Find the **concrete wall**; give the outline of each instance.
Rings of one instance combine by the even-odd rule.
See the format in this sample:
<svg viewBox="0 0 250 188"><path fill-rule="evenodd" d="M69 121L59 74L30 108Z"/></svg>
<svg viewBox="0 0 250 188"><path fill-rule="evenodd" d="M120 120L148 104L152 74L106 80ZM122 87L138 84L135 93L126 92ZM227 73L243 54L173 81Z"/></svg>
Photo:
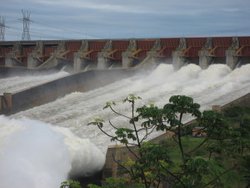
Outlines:
<svg viewBox="0 0 250 188"><path fill-rule="evenodd" d="M231 107L237 106L246 107L250 107L250 93L249 93L245 95L233 101L232 101L229 103L225 105L221 106L222 111L223 110L227 109Z"/></svg>
<svg viewBox="0 0 250 188"><path fill-rule="evenodd" d="M4 100L3 96L0 96L0 113L2 111L3 107L3 100Z"/></svg>
<svg viewBox="0 0 250 188"><path fill-rule="evenodd" d="M128 161L128 159L135 160L135 156L130 153L127 148L122 145L115 145L117 146L113 146L109 147L106 156L106 161L105 165L103 169L103 179L110 177L119 177L123 175L121 172L125 169L118 164L120 161L120 163ZM129 148L135 152L136 152L136 148L135 147L131 147Z"/></svg>
<svg viewBox="0 0 250 188"><path fill-rule="evenodd" d="M76 91L87 91L113 82L129 76L133 75L134 71L127 69L114 69L110 70L93 70L79 73L75 74L56 80L37 86L33 87L29 89L14 93L8 95L8 108L2 108L2 113L7 114L15 113L29 108L49 102L54 100L60 97L62 97L66 94Z"/></svg>

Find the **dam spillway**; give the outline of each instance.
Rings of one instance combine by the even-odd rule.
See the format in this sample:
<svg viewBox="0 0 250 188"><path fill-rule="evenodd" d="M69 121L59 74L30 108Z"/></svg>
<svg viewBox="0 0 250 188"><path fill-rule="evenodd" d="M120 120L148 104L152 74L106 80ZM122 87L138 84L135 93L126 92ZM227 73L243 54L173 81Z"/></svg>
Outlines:
<svg viewBox="0 0 250 188"><path fill-rule="evenodd" d="M101 71L97 74L87 73L88 71L105 70L126 69L140 70L153 68L162 63L172 64L175 70L179 69L183 66L189 64L194 64L199 65L202 69L206 69L209 65L218 64L225 64L232 69L243 65L249 63L250 59L250 37L224 37L176 38L142 39L87 40L55 41L8 41L0 43L0 76L3 77L13 71L20 74L27 70L27 75L52 70L56 70L64 68L70 71L70 73L78 73L83 74L80 79L74 79L78 76L72 75L68 75L73 79L67 78L52 82L46 86L33 88L29 90L16 93L13 94L14 85L5 90L4 85L6 84L2 84L3 90L0 99L0 113L9 114L23 110L33 106L44 104L73 91L81 91L86 84L79 84L81 79L86 78L90 74L93 80L96 75L100 75ZM22 90L29 87L44 83L49 80L48 75L45 80L41 75L39 78L33 77L38 82L32 81L29 83L24 83L24 77L16 89ZM109 83L119 78L110 75ZM56 87L53 92L52 87ZM37 84L31 84L32 82ZM90 85L88 81L87 85Z"/></svg>
<svg viewBox="0 0 250 188"><path fill-rule="evenodd" d="M76 40L48 41L0 41L0 66L13 67L23 67L31 69L49 69L55 67L61 67L67 65L74 68L76 72L93 69L105 69L119 67L128 68L148 64L163 62L172 62L177 69L188 63L193 63L199 65L203 68L207 68L211 64L222 63L226 64L233 69L239 64L246 64L250 57L250 36L240 36L238 37L214 37L174 38L144 39L130 39Z"/></svg>
<svg viewBox="0 0 250 188"><path fill-rule="evenodd" d="M119 118L115 117L112 113L102 109L106 102L114 100L118 102L117 109L122 112L128 113L129 107L120 103L128 94L133 93L142 97L143 99L137 106L141 106L144 104L154 103L160 106L164 105L168 100L171 95L180 94L184 94L193 97L195 101L199 102L204 110L211 108L213 104L221 105L225 104L233 100L250 92L250 80L249 76L250 70L250 64L245 65L232 71L227 65L210 65L207 70L202 70L199 66L191 64L184 67L176 72L171 65L161 64L150 75L136 75L132 77L115 82L112 84L86 92L75 92L55 101L12 115L12 117L26 117L69 128L76 134L84 138L88 138L105 152L106 148L105 145L109 143L109 138L105 138L95 127L87 126L87 123L95 117L99 116L105 119L111 119L112 122L122 124ZM106 130L111 132L111 129Z"/></svg>
<svg viewBox="0 0 250 188"><path fill-rule="evenodd" d="M178 56L177 49L169 52L169 58L158 57L159 62L155 62L154 58L150 57L146 58L147 53L144 52L145 57L144 60L132 58L132 64L125 64L133 67L137 70L142 66L152 63L159 65L154 68L149 66L145 72L141 71L121 79L115 76L111 82L89 90L70 92L53 100L41 105L32 107L13 114L7 117L0 116L1 129L0 134L0 150L5 152L0 152L0 163L3 168L0 171L0 187L16 187L12 185L25 185L22 187L39 187L39 183L43 180L47 183L46 187L56 188L58 184L66 178L68 174L75 176L81 176L90 174L101 169L104 162L104 157L108 146L113 143L95 127L86 124L97 116L111 121L118 126L128 125L124 120L117 117L109 111L102 109L106 102L113 100L117 102L116 109L126 114L129 113L129 106L125 105L121 102L127 95L131 93L141 96L142 100L137 105L137 107L151 103L161 106L168 102L169 97L176 94L184 94L193 97L196 102L200 103L202 109L211 109L212 105L224 105L250 92L250 65L248 60L247 49L247 45L238 50L239 54L243 52L244 56L237 56L236 61L238 65L233 68L227 65L225 53L228 47L224 48L217 47L210 53L215 53L223 51L224 55L220 57L211 57L207 59L212 64L209 66L200 66L199 61L199 56L195 55L195 58L191 58ZM53 68L60 65L59 59L64 67L70 64L74 67L74 58L69 62L56 57L57 64L49 63L52 60L47 61L46 66L25 67L20 61L11 64L5 65L9 68L20 68L20 67L34 71ZM81 70L88 74L92 71L90 78L92 78L93 69L106 70L108 73L111 70L116 70L117 66L110 64L102 64L107 66L98 65L99 62L103 62L100 54L95 51L96 57L95 63L85 65L81 59ZM15 83L25 78L23 74L16 80L11 75L5 78L0 78L0 82L12 85L11 80ZM72 77L71 72L59 79L48 74L50 80L42 85ZM32 88L41 84L31 77L26 79L32 84ZM8 177L15 173L19 176L15 177L16 183ZM105 130L112 133L111 128L105 125ZM11 164L19 164L22 168L18 169ZM122 61L122 56L120 56L120 66L123 66ZM158 136L159 133L154 133L151 138ZM143 51L137 49L137 55ZM59 169L58 163L64 164ZM53 182L49 177L55 177ZM53 73L60 75L60 71ZM197 48L196 52L203 49ZM152 39L152 45L156 42ZM94 53L89 50L89 54ZM84 73L74 73L74 75ZM30 100L27 96L25 100ZM180 66L182 62L184 66ZM27 182L23 182L24 178ZM80 71L75 69L76 72Z"/></svg>

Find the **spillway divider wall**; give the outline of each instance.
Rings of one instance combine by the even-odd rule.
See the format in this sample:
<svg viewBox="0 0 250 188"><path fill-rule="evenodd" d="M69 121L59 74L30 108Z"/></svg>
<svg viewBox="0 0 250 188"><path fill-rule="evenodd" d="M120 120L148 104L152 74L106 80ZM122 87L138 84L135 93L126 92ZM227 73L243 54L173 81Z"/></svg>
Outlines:
<svg viewBox="0 0 250 188"><path fill-rule="evenodd" d="M21 91L14 93L5 93L1 98L1 103L0 113L5 114L11 114L30 108L47 103L53 101L58 98L62 97L72 92L78 91L82 92L91 90L119 80L133 75L135 72L135 70L127 69L113 69L111 70L94 70L83 72L78 73L71 75L52 81L43 84ZM5 104L4 100L6 102L6 106Z"/></svg>

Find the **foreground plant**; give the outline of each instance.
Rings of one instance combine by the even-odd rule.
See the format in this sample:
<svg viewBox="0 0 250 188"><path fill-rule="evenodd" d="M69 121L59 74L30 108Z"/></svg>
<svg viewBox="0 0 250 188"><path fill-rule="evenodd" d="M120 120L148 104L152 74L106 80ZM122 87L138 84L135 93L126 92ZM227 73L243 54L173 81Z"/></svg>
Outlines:
<svg viewBox="0 0 250 188"><path fill-rule="evenodd" d="M67 180L63 182L62 181L60 188L81 188L81 186L79 182L74 180Z"/></svg>
<svg viewBox="0 0 250 188"><path fill-rule="evenodd" d="M114 135L104 130L104 120L98 118L88 124L97 126L106 136L110 137L111 141L115 141L124 145L130 153L133 159L121 162L114 159L124 170L124 174L129 175L131 183L136 182L143 185L143 187L148 188L153 187L157 188L164 182L172 187L195 187L199 188L206 187L223 187L225 182L223 178L228 175L232 175L233 171L236 167L235 160L232 160L232 164L224 164L223 157L226 156L231 157L228 153L231 148L223 145L230 145L237 140L235 135L237 131L228 125L222 115L212 111L206 111L202 112L199 110L200 105L194 102L191 97L178 95L170 97L169 102L162 109L152 104L135 109L135 105L136 101L142 99L134 95L130 95L122 101L130 104L131 108L130 115L125 114L118 112L115 108L116 103L112 101L107 103L104 109L109 109L118 116L127 119L129 126L123 127L119 127L115 125L109 120L109 125L115 130ZM166 132L172 136L163 143L158 143L146 142L147 138L155 131L162 131ZM192 128L198 126L205 138L194 138L190 137ZM188 126L183 123L183 118L188 115L196 119L196 122Z"/></svg>

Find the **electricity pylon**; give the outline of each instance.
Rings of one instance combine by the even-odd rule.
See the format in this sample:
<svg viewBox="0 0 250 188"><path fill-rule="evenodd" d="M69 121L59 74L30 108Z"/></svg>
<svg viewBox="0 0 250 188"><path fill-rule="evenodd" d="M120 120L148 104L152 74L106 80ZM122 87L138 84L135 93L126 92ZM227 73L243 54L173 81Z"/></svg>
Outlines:
<svg viewBox="0 0 250 188"><path fill-rule="evenodd" d="M6 28L5 23L5 18L2 16L0 16L0 41L4 41L5 39L5 26Z"/></svg>
<svg viewBox="0 0 250 188"><path fill-rule="evenodd" d="M30 40L30 32L29 34L30 22L31 22L30 17L31 12L30 11L26 11L22 10L23 18L22 17L23 25L22 40Z"/></svg>

